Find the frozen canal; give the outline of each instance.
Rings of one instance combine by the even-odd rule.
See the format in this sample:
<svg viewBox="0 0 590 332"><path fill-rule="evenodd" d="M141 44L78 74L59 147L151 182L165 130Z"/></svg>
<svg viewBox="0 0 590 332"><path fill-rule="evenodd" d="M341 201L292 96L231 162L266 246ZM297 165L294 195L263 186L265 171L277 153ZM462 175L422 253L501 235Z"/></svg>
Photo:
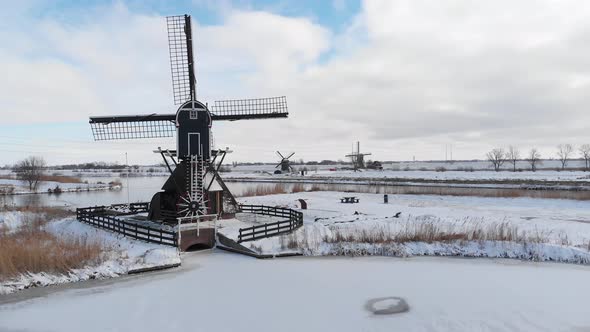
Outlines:
<svg viewBox="0 0 590 332"><path fill-rule="evenodd" d="M482 259L425 258L402 259L378 257L350 258L311 258L305 257L259 260L222 252L201 252L184 255L184 265L180 269L146 275L123 278L119 281L89 282L82 288L52 292L26 301L14 302L16 298L48 292L27 291L0 300L0 331L290 331L585 331L590 329L588 298L590 291L590 267L570 265ZM368 300L389 296L403 297L410 306L410 312L389 316L373 316L363 308Z"/></svg>

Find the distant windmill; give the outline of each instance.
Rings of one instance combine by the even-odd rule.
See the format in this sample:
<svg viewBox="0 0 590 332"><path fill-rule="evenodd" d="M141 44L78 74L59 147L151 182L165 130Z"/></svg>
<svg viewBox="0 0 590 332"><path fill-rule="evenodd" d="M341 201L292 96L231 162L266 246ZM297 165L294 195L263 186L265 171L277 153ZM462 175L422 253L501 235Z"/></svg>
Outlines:
<svg viewBox="0 0 590 332"><path fill-rule="evenodd" d="M289 155L290 156L285 157L278 151L276 151L277 157L278 155L281 159L279 163L274 167L277 168L280 166L281 169L280 170L281 173L286 172L292 172L292 167L291 167L289 158L291 158L294 154L294 152ZM275 173L277 173L276 170Z"/></svg>
<svg viewBox="0 0 590 332"><path fill-rule="evenodd" d="M345 156L351 158L352 165L355 171L366 168L365 167L364 156L371 155L371 153L360 153L360 142L357 141L357 149L355 153L354 148L354 146L352 153Z"/></svg>

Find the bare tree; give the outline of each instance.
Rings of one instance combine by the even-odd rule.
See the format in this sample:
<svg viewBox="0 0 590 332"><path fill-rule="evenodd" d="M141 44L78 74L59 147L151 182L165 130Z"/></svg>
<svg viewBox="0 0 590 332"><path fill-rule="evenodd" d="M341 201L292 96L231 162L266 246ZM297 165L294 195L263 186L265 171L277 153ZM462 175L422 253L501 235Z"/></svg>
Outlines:
<svg viewBox="0 0 590 332"><path fill-rule="evenodd" d="M562 169L565 169L565 167L574 149L572 145L570 144L559 144L557 148L558 148L558 152L557 154L562 165Z"/></svg>
<svg viewBox="0 0 590 332"><path fill-rule="evenodd" d="M46 165L45 160L41 157L31 156L27 158L18 162L14 167L18 179L28 182L29 186L29 190L33 191L37 189L38 184L43 174L43 169Z"/></svg>
<svg viewBox="0 0 590 332"><path fill-rule="evenodd" d="M581 155L585 161L585 169L587 172L590 168L590 144L583 144L579 149L579 151Z"/></svg>
<svg viewBox="0 0 590 332"><path fill-rule="evenodd" d="M502 148L495 148L486 154L488 161L490 161L491 162L493 166L495 171L499 171L501 166L506 160L506 154Z"/></svg>
<svg viewBox="0 0 590 332"><path fill-rule="evenodd" d="M511 145L510 147L509 145L508 151L506 154L506 159L512 163L513 167L513 171L516 172L516 166L517 162L520 158L520 153L519 149Z"/></svg>
<svg viewBox="0 0 590 332"><path fill-rule="evenodd" d="M528 154L527 159L531 166L531 170L534 172L536 171L537 167L537 165L541 164L543 162L539 159L541 158L541 154L539 152L536 148L532 148Z"/></svg>

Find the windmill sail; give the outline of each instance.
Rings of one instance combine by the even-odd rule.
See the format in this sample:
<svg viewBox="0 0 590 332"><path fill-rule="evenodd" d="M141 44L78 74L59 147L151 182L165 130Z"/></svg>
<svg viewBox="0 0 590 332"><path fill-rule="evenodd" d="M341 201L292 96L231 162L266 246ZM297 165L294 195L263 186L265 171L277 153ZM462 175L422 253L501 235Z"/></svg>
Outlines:
<svg viewBox="0 0 590 332"><path fill-rule="evenodd" d="M174 104L178 105L190 100L196 100L196 91L195 86L196 82L194 71L194 61L192 43L192 38L191 19L189 15L182 15L180 16L170 16L166 18L167 22L168 37L170 57L172 80L174 100Z"/></svg>
<svg viewBox="0 0 590 332"><path fill-rule="evenodd" d="M174 114L165 115L159 114L150 114L148 115L120 116L113 116L91 117L89 122L92 130L93 136L96 141L107 140L130 139L173 137L176 133L175 118Z"/></svg>
<svg viewBox="0 0 590 332"><path fill-rule="evenodd" d="M283 96L279 97L264 98L252 99L230 100L215 101L214 105L210 108L212 120L226 120L233 121L237 120L275 118L284 118L288 117L288 111L286 97Z"/></svg>

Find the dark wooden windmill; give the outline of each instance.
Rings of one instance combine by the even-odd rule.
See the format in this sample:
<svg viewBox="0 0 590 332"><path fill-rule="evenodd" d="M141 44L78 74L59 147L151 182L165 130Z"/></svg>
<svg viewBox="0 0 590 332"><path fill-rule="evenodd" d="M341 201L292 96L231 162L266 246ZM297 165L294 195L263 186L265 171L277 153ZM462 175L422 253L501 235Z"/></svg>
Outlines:
<svg viewBox="0 0 590 332"><path fill-rule="evenodd" d="M286 118L288 114L286 97L278 97L254 99L215 101L212 106L197 100L194 55L192 43L191 17L188 15L167 17L167 25L174 100L174 104L180 106L175 113L120 116L90 117L90 123L95 140L108 140L171 137L176 134L176 149L158 149L171 174L159 192L155 193L150 203L148 216L150 220L176 222L177 218L196 218L237 212L239 208L235 200L219 176L218 171L226 154L226 150L212 150L211 128L214 121L230 121L254 119Z"/></svg>
<svg viewBox="0 0 590 332"><path fill-rule="evenodd" d="M292 168L290 164L290 160L289 159L296 153L292 152L289 156L285 157L278 151L276 151L277 156L281 159L279 163L275 166L275 168L279 168L280 166L280 172L278 173L292 172Z"/></svg>
<svg viewBox="0 0 590 332"><path fill-rule="evenodd" d="M356 171L360 169L364 169L365 168L365 164L364 157L368 155L371 155L371 153L361 153L360 150L360 142L357 141L357 149L355 153L353 145L353 150L351 154L346 155L346 157L350 157L353 168Z"/></svg>

